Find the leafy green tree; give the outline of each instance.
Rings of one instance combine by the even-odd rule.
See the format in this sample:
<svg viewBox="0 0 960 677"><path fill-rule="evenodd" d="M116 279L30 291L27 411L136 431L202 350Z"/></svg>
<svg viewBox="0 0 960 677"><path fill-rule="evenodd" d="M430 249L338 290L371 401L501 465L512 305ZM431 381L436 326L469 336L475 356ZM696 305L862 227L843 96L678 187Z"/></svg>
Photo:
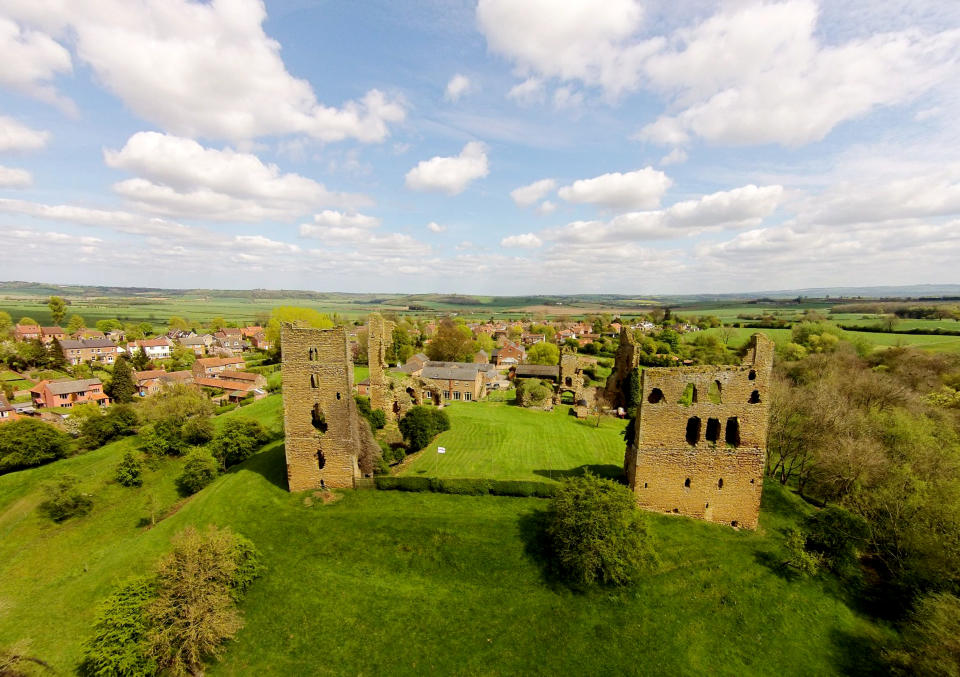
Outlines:
<svg viewBox="0 0 960 677"><path fill-rule="evenodd" d="M209 328L210 332L215 332L227 326L225 319L219 316L214 318L210 321Z"/></svg>
<svg viewBox="0 0 960 677"><path fill-rule="evenodd" d="M184 423L182 430L182 436L187 443L194 445L202 445L211 441L215 434L215 427L212 418L208 416L193 416Z"/></svg>
<svg viewBox="0 0 960 677"><path fill-rule="evenodd" d="M66 330L69 335L75 333L86 327L86 323L83 317L77 314L74 314L69 318Z"/></svg>
<svg viewBox="0 0 960 677"><path fill-rule="evenodd" d="M183 426L190 418L197 416L209 418L213 412L213 404L207 396L195 387L182 384L175 384L145 398L138 403L138 410L143 421L147 423L153 423L167 419L173 419L178 426Z"/></svg>
<svg viewBox="0 0 960 677"><path fill-rule="evenodd" d="M0 311L0 337L8 335L13 327L13 323L11 315L5 311Z"/></svg>
<svg viewBox="0 0 960 677"><path fill-rule="evenodd" d="M214 458L218 460L224 470L231 466L241 462L253 455L259 447L263 445L267 439L266 431L260 423L254 420L239 418L228 418L223 424L210 443L209 448Z"/></svg>
<svg viewBox="0 0 960 677"><path fill-rule="evenodd" d="M827 567L841 576L849 576L856 573L860 551L865 549L870 533L869 524L861 517L838 507L829 506L811 515L805 520L804 529L806 536L806 549L819 555Z"/></svg>
<svg viewBox="0 0 960 677"><path fill-rule="evenodd" d="M116 319L104 319L96 322L95 326L97 330L105 333L123 328L122 323Z"/></svg>
<svg viewBox="0 0 960 677"><path fill-rule="evenodd" d="M45 350L46 355L45 360L46 366L52 369L63 369L67 367L68 363L64 355L60 341L56 338L54 338Z"/></svg>
<svg viewBox="0 0 960 677"><path fill-rule="evenodd" d="M182 473L177 480L178 486L183 494L190 495L196 493L211 483L219 474L219 465L216 459L200 450L191 454L186 460Z"/></svg>
<svg viewBox="0 0 960 677"><path fill-rule="evenodd" d="M130 358L133 366L138 371L142 371L148 368L150 361L145 352L144 348L140 345Z"/></svg>
<svg viewBox="0 0 960 677"><path fill-rule="evenodd" d="M169 367L171 371L185 370L190 369L196 360L196 354L191 348L178 345L171 350L171 362Z"/></svg>
<svg viewBox="0 0 960 677"><path fill-rule="evenodd" d="M85 417L80 426L81 440L81 446L90 449L97 448L113 440L136 433L138 426L138 417L132 406L128 404L116 404L109 408L105 414Z"/></svg>
<svg viewBox="0 0 960 677"><path fill-rule="evenodd" d="M142 486L142 463L138 457L131 451L127 451L122 458L115 471L115 479L121 486L128 487L138 487Z"/></svg>
<svg viewBox="0 0 960 677"><path fill-rule="evenodd" d="M333 323L329 316L311 308L292 306L282 306L273 308L270 319L265 329L266 339L276 347L280 347L281 329L283 323L288 323L298 326L324 329L334 327Z"/></svg>
<svg viewBox="0 0 960 677"><path fill-rule="evenodd" d="M622 585L637 581L643 573L656 567L658 560L648 529L646 516L637 509L634 496L626 487L607 479L602 479L589 475L565 480L552 501L548 512L546 529L554 565L561 574L574 584L583 585L598 583L614 585Z"/></svg>
<svg viewBox="0 0 960 677"><path fill-rule="evenodd" d="M171 417L154 422L141 431L141 448L151 456L158 457L166 455L171 456L180 456L188 446L182 435L182 424L175 418Z"/></svg>
<svg viewBox="0 0 960 677"><path fill-rule="evenodd" d="M553 388L548 382L535 379L519 379L516 385L516 391L515 396L517 404L522 407L537 406L543 404L553 393Z"/></svg>
<svg viewBox="0 0 960 677"><path fill-rule="evenodd" d="M554 343L540 342L530 347L527 351L526 358L526 362L530 364L541 365L554 365L558 364L559 358L559 349Z"/></svg>
<svg viewBox="0 0 960 677"><path fill-rule="evenodd" d="M111 378L104 388L106 394L116 403L127 403L132 402L137 391L137 387L133 372L128 360L124 356L115 361L112 371Z"/></svg>
<svg viewBox="0 0 960 677"><path fill-rule="evenodd" d="M479 334L476 340L476 350L482 350L487 353L488 357L492 355L493 352L496 348L496 344L492 337L487 333L479 333Z"/></svg>
<svg viewBox="0 0 960 677"><path fill-rule="evenodd" d="M171 330L185 331L189 331L190 327L188 323L185 319L178 316L172 316L168 321L168 328Z"/></svg>
<svg viewBox="0 0 960 677"><path fill-rule="evenodd" d="M37 326L40 324L33 318L28 316L24 316L20 318L18 325L29 326Z"/></svg>
<svg viewBox="0 0 960 677"><path fill-rule="evenodd" d="M51 296L48 300L48 307L50 311L53 324L58 326L62 322L66 315L67 311L67 305L64 299L58 296Z"/></svg>
<svg viewBox="0 0 960 677"><path fill-rule="evenodd" d="M0 424L0 473L41 465L67 456L71 448L70 437L53 426L36 419L28 418Z"/></svg>
<svg viewBox="0 0 960 677"><path fill-rule="evenodd" d="M82 661L78 672L84 677L100 677L108 675L142 676L155 675L158 671L157 663L148 655L146 641L149 625L146 610L155 597L155 583L146 577L127 583L104 601L98 608L93 636L84 643Z"/></svg>
<svg viewBox="0 0 960 677"><path fill-rule="evenodd" d="M474 353L474 343L470 329L462 324L455 323L450 318L445 318L440 322L435 335L426 348L426 353L431 360L442 361L471 361Z"/></svg>
<svg viewBox="0 0 960 677"><path fill-rule="evenodd" d="M446 412L436 408L427 406L414 406L399 421L398 427L411 452L425 448L433 437L450 428L450 422Z"/></svg>
<svg viewBox="0 0 960 677"><path fill-rule="evenodd" d="M76 477L68 475L62 475L44 487L47 498L37 506L39 511L57 523L73 517L82 516L88 514L92 508L93 502L89 495L80 491L76 486L78 482Z"/></svg>
<svg viewBox="0 0 960 677"><path fill-rule="evenodd" d="M386 358L388 362L392 364L399 363L404 364L414 353L414 345L409 333L406 330L396 326L392 331L391 337L392 341L388 348Z"/></svg>

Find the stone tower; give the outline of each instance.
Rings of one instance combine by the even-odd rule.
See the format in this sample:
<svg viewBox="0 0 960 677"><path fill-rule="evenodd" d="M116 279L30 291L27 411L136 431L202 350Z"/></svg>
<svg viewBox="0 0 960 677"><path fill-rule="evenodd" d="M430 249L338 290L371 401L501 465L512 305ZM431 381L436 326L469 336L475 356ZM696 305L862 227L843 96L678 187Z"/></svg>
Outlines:
<svg viewBox="0 0 960 677"><path fill-rule="evenodd" d="M770 388L774 343L763 334L754 334L748 354L741 366L701 366L670 368L648 368L643 371L641 399L635 424L634 438L627 448L624 464L628 482L640 507L661 512L680 514L738 527L757 528L766 454Z"/></svg>
<svg viewBox="0 0 960 677"><path fill-rule="evenodd" d="M358 454L361 444L358 431L359 419L352 391L353 376L346 330L342 327L327 329L299 328L285 323L281 331L284 426L288 485L291 492L324 487L354 487L356 478L360 476Z"/></svg>
<svg viewBox="0 0 960 677"><path fill-rule="evenodd" d="M571 392L576 406L584 397L584 379L577 355L563 347L559 360L558 382L555 390L554 403L560 405L563 392Z"/></svg>
<svg viewBox="0 0 960 677"><path fill-rule="evenodd" d="M638 349L631 329L624 324L620 329L619 344L615 357L614 370L607 379L605 390L606 400L614 407L626 407L623 391L626 381L631 371L637 368L639 361Z"/></svg>
<svg viewBox="0 0 960 677"><path fill-rule="evenodd" d="M389 421L396 420L395 398L394 394L390 388L385 357L386 349L392 339L392 333L393 323L387 321L378 313L373 313L368 318L368 358L370 389L370 403L372 408L384 411Z"/></svg>

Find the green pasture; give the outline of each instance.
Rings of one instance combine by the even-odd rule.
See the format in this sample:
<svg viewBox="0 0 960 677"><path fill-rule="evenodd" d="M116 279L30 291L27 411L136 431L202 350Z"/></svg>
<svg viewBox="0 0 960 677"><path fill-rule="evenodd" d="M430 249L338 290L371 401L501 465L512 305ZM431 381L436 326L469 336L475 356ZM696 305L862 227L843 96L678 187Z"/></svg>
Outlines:
<svg viewBox="0 0 960 677"><path fill-rule="evenodd" d="M853 331L845 331L844 335L849 341L862 340L878 349L896 346L901 347L912 347L925 350L956 353L960 353L960 336L916 335ZM790 329L726 328L732 332L729 342L730 347L741 345L748 340L751 335L758 332L766 334L779 346L789 343L792 335ZM690 341L698 334L694 333L685 335L685 340ZM712 333L720 333L720 328L703 330Z"/></svg>
<svg viewBox="0 0 960 677"><path fill-rule="evenodd" d="M183 459L165 459L147 473L142 489L124 489L111 481L121 454L137 445L135 437L51 465L0 477L0 647L20 642L60 674L74 672L99 602L124 581L149 571L179 529L213 523L230 527L251 539L262 553L266 571L242 603L246 624L211 674L235 675L350 674L585 674L838 675L871 671L890 632L851 609L838 585L824 580L795 580L781 572L783 532L810 509L774 483L765 487L760 530L747 532L681 518L649 516L662 566L633 588L574 592L550 577L541 554L538 536L545 500L350 490L327 506L309 493L290 494L286 489L282 442L275 442L190 499L180 499L173 485ZM57 525L36 513L41 484L64 472L76 475L95 501L92 514ZM275 427L281 399L276 395L223 416L251 416ZM564 463L614 463L613 457L583 436L583 459L564 453ZM454 426L468 427L469 408L453 406ZM554 426L563 413L539 415ZM617 430L603 428L595 434L616 437ZM547 436L542 446L556 446Z"/></svg>
<svg viewBox="0 0 960 677"><path fill-rule="evenodd" d="M589 469L595 474L618 476L622 474L625 445L622 433L627 421L603 416L598 428L596 416L581 421L571 414L571 407L562 405L549 412L526 409L508 402L476 402L453 402L445 408L451 420L451 429L443 433L427 448L419 452L403 468L401 475L422 475L449 478L492 478L522 480L557 480ZM446 448L446 454L437 454L438 445Z"/></svg>

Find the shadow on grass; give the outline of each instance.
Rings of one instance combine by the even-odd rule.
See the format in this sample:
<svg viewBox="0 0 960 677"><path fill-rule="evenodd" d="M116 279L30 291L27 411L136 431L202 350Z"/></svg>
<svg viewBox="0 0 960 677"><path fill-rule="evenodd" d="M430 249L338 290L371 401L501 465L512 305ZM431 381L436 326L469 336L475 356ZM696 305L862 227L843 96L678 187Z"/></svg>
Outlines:
<svg viewBox="0 0 960 677"><path fill-rule="evenodd" d="M553 479L560 479L572 477L579 477L589 473L596 476L623 482L623 467L611 464L589 464L567 469L537 469L532 471L535 474Z"/></svg>
<svg viewBox="0 0 960 677"><path fill-rule="evenodd" d="M890 667L884 659L883 648L883 643L876 638L860 633L856 633L843 630L834 630L831 634L831 641L836 648L836 661L839 674L855 676L883 675L890 674Z"/></svg>
<svg viewBox="0 0 960 677"><path fill-rule="evenodd" d="M285 491L287 490L285 448L282 443L272 443L263 450L242 463L228 469L227 474L243 471L249 471L260 475L273 485Z"/></svg>
<svg viewBox="0 0 960 677"><path fill-rule="evenodd" d="M547 530L549 515L548 511L544 509L537 509L520 516L518 520L518 532L524 544L524 553L539 570L541 580L545 586L554 591L565 591L577 594L585 594L590 591L590 587L573 583L564 577L553 560Z"/></svg>

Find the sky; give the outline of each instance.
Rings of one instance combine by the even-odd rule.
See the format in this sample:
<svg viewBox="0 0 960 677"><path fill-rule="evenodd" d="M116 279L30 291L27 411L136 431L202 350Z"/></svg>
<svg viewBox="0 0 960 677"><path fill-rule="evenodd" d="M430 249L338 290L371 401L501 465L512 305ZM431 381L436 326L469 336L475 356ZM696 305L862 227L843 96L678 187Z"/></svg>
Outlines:
<svg viewBox="0 0 960 677"><path fill-rule="evenodd" d="M363 0L0 0L0 280L177 288L256 288L389 293L551 294L616 293L633 295L737 292L817 287L960 283L960 3L940 0L730 0L521 0Z"/></svg>

